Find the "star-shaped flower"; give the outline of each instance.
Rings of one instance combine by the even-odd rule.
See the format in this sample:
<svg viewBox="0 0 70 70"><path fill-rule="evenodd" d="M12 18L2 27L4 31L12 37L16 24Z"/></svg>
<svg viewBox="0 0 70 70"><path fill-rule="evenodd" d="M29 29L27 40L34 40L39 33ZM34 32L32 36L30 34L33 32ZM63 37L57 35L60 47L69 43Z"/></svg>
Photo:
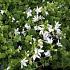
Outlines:
<svg viewBox="0 0 70 70"><path fill-rule="evenodd" d="M39 19L38 15L35 15L32 20L33 22L37 22Z"/></svg>
<svg viewBox="0 0 70 70"><path fill-rule="evenodd" d="M29 26L26 22L25 27L26 29L30 30L31 29L30 24Z"/></svg>
<svg viewBox="0 0 70 70"><path fill-rule="evenodd" d="M21 68L22 70L23 66L27 66L27 64L25 64L29 61L28 60L27 61L25 57L22 61L21 59Z"/></svg>
<svg viewBox="0 0 70 70"><path fill-rule="evenodd" d="M48 52L44 52L45 56L47 57L51 56L50 50L46 51Z"/></svg>
<svg viewBox="0 0 70 70"><path fill-rule="evenodd" d="M15 28L15 35L16 35L20 34L19 29L18 27L16 30Z"/></svg>
<svg viewBox="0 0 70 70"><path fill-rule="evenodd" d="M46 16L49 14L47 13L49 12L45 11Z"/></svg>
<svg viewBox="0 0 70 70"><path fill-rule="evenodd" d="M36 15L32 18L33 23L34 22L36 22L40 20L45 19L44 17L40 15L39 17L38 14Z"/></svg>
<svg viewBox="0 0 70 70"><path fill-rule="evenodd" d="M56 30L60 28L61 24L58 24L60 23L55 21L55 25L54 29Z"/></svg>
<svg viewBox="0 0 70 70"><path fill-rule="evenodd" d="M10 70L10 66L8 66L6 70Z"/></svg>
<svg viewBox="0 0 70 70"><path fill-rule="evenodd" d="M12 22L16 21L15 20L14 16L13 18L12 16Z"/></svg>
<svg viewBox="0 0 70 70"><path fill-rule="evenodd" d="M5 10L0 10L0 12L3 16L4 11Z"/></svg>
<svg viewBox="0 0 70 70"><path fill-rule="evenodd" d="M22 33L25 37L26 33L24 29L23 27L21 34Z"/></svg>
<svg viewBox="0 0 70 70"><path fill-rule="evenodd" d="M37 15L42 11L42 7L38 7L37 5L37 8L35 10L37 14Z"/></svg>
<svg viewBox="0 0 70 70"><path fill-rule="evenodd" d="M62 45L59 41L58 39L57 46L63 47L62 46Z"/></svg>
<svg viewBox="0 0 70 70"><path fill-rule="evenodd" d="M27 18L31 16L32 16L32 13L31 15L32 11L29 7L26 12L27 16Z"/></svg>
<svg viewBox="0 0 70 70"><path fill-rule="evenodd" d="M57 34L61 34L61 32L60 28L61 24L58 24L60 23L55 21L55 25L54 30L56 30Z"/></svg>
<svg viewBox="0 0 70 70"><path fill-rule="evenodd" d="M43 47L43 43L42 39L38 39L38 45L41 49Z"/></svg>
<svg viewBox="0 0 70 70"><path fill-rule="evenodd" d="M47 27L49 32L53 32L54 30L52 27L52 25L48 24L47 23Z"/></svg>
<svg viewBox="0 0 70 70"><path fill-rule="evenodd" d="M32 57L34 61L36 58L40 58L41 57L41 53L45 51L44 50L36 48L35 48L34 52L35 50L35 52L33 56Z"/></svg>
<svg viewBox="0 0 70 70"><path fill-rule="evenodd" d="M51 44L52 44L53 40L50 34L48 33L50 32L45 31L43 34L43 39L44 39L46 43Z"/></svg>

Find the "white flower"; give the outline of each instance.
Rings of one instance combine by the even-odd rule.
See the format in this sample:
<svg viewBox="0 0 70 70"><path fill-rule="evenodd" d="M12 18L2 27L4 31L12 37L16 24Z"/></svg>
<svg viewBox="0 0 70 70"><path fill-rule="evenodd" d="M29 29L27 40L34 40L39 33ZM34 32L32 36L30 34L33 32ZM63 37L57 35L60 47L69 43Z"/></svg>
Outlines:
<svg viewBox="0 0 70 70"><path fill-rule="evenodd" d="M37 14L37 15L42 11L42 7L39 7L38 9L38 5L37 7L35 10Z"/></svg>
<svg viewBox="0 0 70 70"><path fill-rule="evenodd" d="M44 40L47 38L44 38L50 36L49 32L45 31L44 31L43 36Z"/></svg>
<svg viewBox="0 0 70 70"><path fill-rule="evenodd" d="M48 33L50 32L45 31L43 35L43 39L44 39L46 43L52 44L53 40L50 34Z"/></svg>
<svg viewBox="0 0 70 70"><path fill-rule="evenodd" d="M49 12L45 11L46 16L49 14L47 13Z"/></svg>
<svg viewBox="0 0 70 70"><path fill-rule="evenodd" d="M55 21L55 25L54 29L56 30L60 28L61 24L58 24L60 23Z"/></svg>
<svg viewBox="0 0 70 70"><path fill-rule="evenodd" d="M53 40L52 38L47 37L47 38L45 42L49 44L52 44Z"/></svg>
<svg viewBox="0 0 70 70"><path fill-rule="evenodd" d="M32 57L34 61L36 58L40 58L41 57L37 54L34 54Z"/></svg>
<svg viewBox="0 0 70 70"><path fill-rule="evenodd" d="M32 21L35 22L37 22L39 19L38 15L36 15L34 16Z"/></svg>
<svg viewBox="0 0 70 70"><path fill-rule="evenodd" d="M45 0L42 0L42 2L45 2Z"/></svg>
<svg viewBox="0 0 70 70"><path fill-rule="evenodd" d="M45 31L44 31L43 35L43 39L46 40L46 38L50 36L49 32Z"/></svg>
<svg viewBox="0 0 70 70"><path fill-rule="evenodd" d="M4 11L5 10L0 10L0 12L3 16Z"/></svg>
<svg viewBox="0 0 70 70"><path fill-rule="evenodd" d="M41 27L36 25L35 27L34 25L34 29L37 30L41 30L42 28Z"/></svg>
<svg viewBox="0 0 70 70"><path fill-rule="evenodd" d="M18 27L16 30L15 28L15 35L16 35L20 34L19 29Z"/></svg>
<svg viewBox="0 0 70 70"><path fill-rule="evenodd" d="M32 45L32 42L30 42L28 43Z"/></svg>
<svg viewBox="0 0 70 70"><path fill-rule="evenodd" d="M12 22L16 20L15 19L13 16L12 21Z"/></svg>
<svg viewBox="0 0 70 70"><path fill-rule="evenodd" d="M40 31L44 30L44 26L42 25L36 26L38 25L34 26L34 30L40 30Z"/></svg>
<svg viewBox="0 0 70 70"><path fill-rule="evenodd" d="M57 46L63 47L62 46L62 45L59 41L58 39Z"/></svg>
<svg viewBox="0 0 70 70"><path fill-rule="evenodd" d="M39 30L40 27L36 25L35 27L34 25L34 30Z"/></svg>
<svg viewBox="0 0 70 70"><path fill-rule="evenodd" d="M38 25L40 26L35 25L37 26L34 26L34 30L39 30L39 32L40 30L39 35L42 35L44 31L44 26Z"/></svg>
<svg viewBox="0 0 70 70"><path fill-rule="evenodd" d="M36 48L35 48L34 52L35 50L35 52L33 56L32 57L34 61L36 58L40 58L41 57L41 53L45 51L44 50Z"/></svg>
<svg viewBox="0 0 70 70"><path fill-rule="evenodd" d="M43 43L42 39L38 39L38 45L41 49L43 47Z"/></svg>
<svg viewBox="0 0 70 70"><path fill-rule="evenodd" d="M44 31L44 25L38 25L41 27L40 30L39 35L43 35Z"/></svg>
<svg viewBox="0 0 70 70"><path fill-rule="evenodd" d="M58 24L60 23L55 21L55 25L54 29L56 30L57 34L61 34L61 32L60 28L61 24Z"/></svg>
<svg viewBox="0 0 70 70"><path fill-rule="evenodd" d="M39 33L39 35L43 35L43 31L42 29Z"/></svg>
<svg viewBox="0 0 70 70"><path fill-rule="evenodd" d="M26 53L27 57L29 57L29 49Z"/></svg>
<svg viewBox="0 0 70 70"><path fill-rule="evenodd" d="M21 68L22 70L23 66L27 66L27 64L25 64L29 61L28 60L27 61L25 57L22 61L21 59Z"/></svg>
<svg viewBox="0 0 70 70"><path fill-rule="evenodd" d="M30 25L26 24L25 23L25 28L29 30L31 29Z"/></svg>
<svg viewBox="0 0 70 70"><path fill-rule="evenodd" d="M24 30L24 27L21 33L25 36L26 34Z"/></svg>
<svg viewBox="0 0 70 70"><path fill-rule="evenodd" d="M18 21L17 19L16 23L20 22Z"/></svg>
<svg viewBox="0 0 70 70"><path fill-rule="evenodd" d="M40 20L45 19L44 17L40 15L41 16L35 15L32 19L33 22L36 22Z"/></svg>
<svg viewBox="0 0 70 70"><path fill-rule="evenodd" d="M36 39L37 38L32 38L35 43Z"/></svg>
<svg viewBox="0 0 70 70"><path fill-rule="evenodd" d="M48 24L47 25L48 31L50 32L54 31L54 28L53 30L52 25Z"/></svg>
<svg viewBox="0 0 70 70"><path fill-rule="evenodd" d="M44 52L45 56L47 57L51 56L50 50L46 51L48 52Z"/></svg>
<svg viewBox="0 0 70 70"><path fill-rule="evenodd" d="M17 51L20 52L20 51L22 48L23 47L19 45Z"/></svg>
<svg viewBox="0 0 70 70"><path fill-rule="evenodd" d="M27 18L31 16L32 16L32 13L31 15L32 11L29 7L26 12L27 16Z"/></svg>
<svg viewBox="0 0 70 70"><path fill-rule="evenodd" d="M6 70L10 70L10 66L8 66Z"/></svg>
<svg viewBox="0 0 70 70"><path fill-rule="evenodd" d="M61 34L61 30L59 29L56 30L57 34Z"/></svg>
<svg viewBox="0 0 70 70"><path fill-rule="evenodd" d="M46 19L44 17L40 15L38 18L40 19L38 20Z"/></svg>
<svg viewBox="0 0 70 70"><path fill-rule="evenodd" d="M20 51L22 48L22 46L19 45L18 48Z"/></svg>

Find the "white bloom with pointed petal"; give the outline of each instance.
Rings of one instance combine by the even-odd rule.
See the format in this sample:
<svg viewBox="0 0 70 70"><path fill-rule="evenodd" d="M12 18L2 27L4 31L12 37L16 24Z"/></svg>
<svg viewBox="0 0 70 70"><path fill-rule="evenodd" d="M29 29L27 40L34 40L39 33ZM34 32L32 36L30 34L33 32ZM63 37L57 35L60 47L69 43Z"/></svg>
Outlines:
<svg viewBox="0 0 70 70"><path fill-rule="evenodd" d="M16 30L15 28L15 35L16 35L20 34L19 29L18 27Z"/></svg>
<svg viewBox="0 0 70 70"><path fill-rule="evenodd" d="M27 61L25 57L22 61L21 59L21 68L22 70L23 66L27 66L27 64L25 64L29 61L28 60Z"/></svg>
<svg viewBox="0 0 70 70"><path fill-rule="evenodd" d="M35 27L34 25L34 29L37 30L42 30L42 27L36 25Z"/></svg>
<svg viewBox="0 0 70 70"><path fill-rule="evenodd" d="M45 0L42 0L42 2L45 2Z"/></svg>
<svg viewBox="0 0 70 70"><path fill-rule="evenodd" d="M57 46L63 47L62 46L62 45L59 41L58 39Z"/></svg>
<svg viewBox="0 0 70 70"><path fill-rule="evenodd" d="M43 35L44 31L42 29L39 33L39 35Z"/></svg>
<svg viewBox="0 0 70 70"><path fill-rule="evenodd" d="M34 61L36 58L40 58L41 57L37 54L34 54L32 57Z"/></svg>
<svg viewBox="0 0 70 70"><path fill-rule="evenodd" d="M41 53L45 51L44 50L36 48L35 48L34 52L35 50L35 52L33 56L32 57L34 61L36 58L40 58L41 57Z"/></svg>
<svg viewBox="0 0 70 70"><path fill-rule="evenodd" d="M17 19L16 23L20 22L18 21Z"/></svg>
<svg viewBox="0 0 70 70"><path fill-rule="evenodd" d="M5 10L0 10L0 12L3 16L4 11Z"/></svg>
<svg viewBox="0 0 70 70"><path fill-rule="evenodd" d="M51 56L50 50L46 51L48 52L44 52L45 56L47 57Z"/></svg>
<svg viewBox="0 0 70 70"><path fill-rule="evenodd" d="M49 14L47 13L49 12L45 11L46 16Z"/></svg>
<svg viewBox="0 0 70 70"><path fill-rule="evenodd" d="M45 41L46 43L51 44L53 43L53 39L48 37L47 38Z"/></svg>
<svg viewBox="0 0 70 70"><path fill-rule="evenodd" d="M41 28L39 34L39 35L43 35L44 31L44 25L39 25Z"/></svg>
<svg viewBox="0 0 70 70"><path fill-rule="evenodd" d="M30 30L31 29L30 24L29 26L26 22L25 27L26 29Z"/></svg>
<svg viewBox="0 0 70 70"><path fill-rule="evenodd" d="M60 23L55 21L55 25L54 29L56 30L60 28L61 24L58 24Z"/></svg>
<svg viewBox="0 0 70 70"><path fill-rule="evenodd" d="M38 15L42 10L42 7L38 7L37 5L37 8L35 10Z"/></svg>
<svg viewBox="0 0 70 70"><path fill-rule="evenodd" d="M39 35L43 35L44 29L44 27L39 25L40 26L35 25L37 26L34 26L34 30L39 30L39 32L40 30Z"/></svg>
<svg viewBox="0 0 70 70"><path fill-rule="evenodd" d="M40 15L38 18L40 19L38 20L46 19L44 17Z"/></svg>
<svg viewBox="0 0 70 70"><path fill-rule="evenodd" d="M40 20L45 19L44 17L40 15L41 16L35 15L32 19L33 22L36 22Z"/></svg>
<svg viewBox="0 0 70 70"><path fill-rule="evenodd" d="M34 30L39 30L39 26L35 25L37 26L34 26Z"/></svg>
<svg viewBox="0 0 70 70"><path fill-rule="evenodd" d="M62 31L59 29L56 30L57 34L61 34Z"/></svg>
<svg viewBox="0 0 70 70"><path fill-rule="evenodd" d="M35 22L37 22L39 19L38 15L36 15L34 16L32 21Z"/></svg>
<svg viewBox="0 0 70 70"><path fill-rule="evenodd" d="M10 66L8 66L6 70L10 70Z"/></svg>
<svg viewBox="0 0 70 70"><path fill-rule="evenodd" d="M46 40L47 38L47 37L51 36L48 31L44 31L43 35L43 39Z"/></svg>
<svg viewBox="0 0 70 70"><path fill-rule="evenodd" d="M34 30L40 30L40 31L44 30L44 26L42 25L36 26L38 25L34 26Z"/></svg>
<svg viewBox="0 0 70 70"><path fill-rule="evenodd" d="M52 44L53 40L50 34L48 33L50 32L45 31L43 35L43 39L44 39L46 43Z"/></svg>
<svg viewBox="0 0 70 70"><path fill-rule="evenodd" d="M24 30L24 27L21 33L25 36L26 34Z"/></svg>
<svg viewBox="0 0 70 70"><path fill-rule="evenodd" d="M32 11L29 7L26 12L27 16L27 18L31 16L32 16L32 13L31 15Z"/></svg>
<svg viewBox="0 0 70 70"><path fill-rule="evenodd" d="M43 40L42 39L38 39L38 46L41 48L43 48Z"/></svg>
<svg viewBox="0 0 70 70"><path fill-rule="evenodd" d="M32 38L35 43L36 39L37 38Z"/></svg>
<svg viewBox="0 0 70 70"><path fill-rule="evenodd" d="M13 18L12 16L12 22L16 21L15 20L14 16Z"/></svg>
<svg viewBox="0 0 70 70"><path fill-rule="evenodd" d="M49 32L48 31L44 31L43 35L43 39L46 40L46 38L50 36Z"/></svg>
<svg viewBox="0 0 70 70"><path fill-rule="evenodd" d="M55 21L55 25L54 29L56 30L57 34L61 34L61 32L60 28L61 24L58 24L60 23Z"/></svg>
<svg viewBox="0 0 70 70"><path fill-rule="evenodd" d="M19 45L18 48L20 51L22 48L22 46Z"/></svg>
<svg viewBox="0 0 70 70"><path fill-rule="evenodd" d="M47 27L49 32L53 32L54 30L52 27L52 25L48 24L47 23Z"/></svg>

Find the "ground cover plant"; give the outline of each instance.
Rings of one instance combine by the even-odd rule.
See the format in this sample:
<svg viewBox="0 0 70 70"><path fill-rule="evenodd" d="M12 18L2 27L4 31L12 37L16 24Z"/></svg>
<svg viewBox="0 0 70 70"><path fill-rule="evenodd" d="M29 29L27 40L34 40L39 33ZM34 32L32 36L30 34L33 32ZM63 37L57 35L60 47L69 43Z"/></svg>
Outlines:
<svg viewBox="0 0 70 70"><path fill-rule="evenodd" d="M60 70L70 70L70 1L68 0L0 0L0 70Z"/></svg>

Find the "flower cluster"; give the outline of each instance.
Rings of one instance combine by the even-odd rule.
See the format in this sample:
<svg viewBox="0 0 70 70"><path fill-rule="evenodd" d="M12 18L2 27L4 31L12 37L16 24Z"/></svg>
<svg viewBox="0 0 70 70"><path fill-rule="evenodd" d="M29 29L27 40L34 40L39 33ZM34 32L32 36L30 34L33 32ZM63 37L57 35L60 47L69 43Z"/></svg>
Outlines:
<svg viewBox="0 0 70 70"><path fill-rule="evenodd" d="M27 9L25 13L27 14L27 18L28 20L31 16L32 18L32 24L34 24L33 28L29 23L27 23L25 24L22 30L23 31L19 31L19 28L15 29L15 35L21 35L22 33L25 37L29 34L27 34L32 28L38 35L37 39L36 37L35 39L32 34L31 36L32 36L31 40L32 38L33 42L31 41L28 43L32 45L35 44L36 44L33 48L32 46L33 50L31 58L34 62L36 58L41 59L41 54L44 53L42 54L46 56L44 57L48 57L53 56L51 54L51 50L50 49L44 50L43 49L45 46L42 44L45 43L51 45L57 45L59 48L59 46L62 47L62 44L60 42L61 37L60 36L62 32L60 28L61 24L58 24L60 23L55 21L55 25L54 26L48 23L47 23L46 27L48 28L45 28L45 24L43 23L44 24L40 23L40 21L45 19L46 18L38 13L41 13L43 8L42 7L38 7L37 5L37 7L33 9L33 11L35 11L36 16L35 14L33 18L32 11L32 9L30 9L30 7ZM23 68L23 66L27 66L27 64L26 64L28 61L27 57L28 59L29 57L30 56L26 56L25 58L21 60L21 68ZM49 13L45 11L45 14L46 16L50 14ZM21 49L22 47L21 46L17 47L20 49L19 52Z"/></svg>
<svg viewBox="0 0 70 70"><path fill-rule="evenodd" d="M52 24L48 22L47 17L48 15L49 17L49 12L45 10L44 10L42 6L37 6L33 8L29 7L25 9L27 10L23 11L23 15L27 17L21 19L26 19L22 25L21 22L22 24L21 20L17 20L14 16L11 17L11 21L12 25L14 23L15 26L12 32L14 33L13 35L15 36L10 38L14 39L12 40L16 43L16 42L18 43L17 46L17 50L15 52L22 54L21 57L23 58L19 60L21 65L21 69L24 69L22 68L27 67L27 64L31 64L29 62L30 59L32 62L36 62L35 61L37 58L40 59L42 58L42 54L44 55L43 59L44 57L47 58L47 57L50 58L52 56L51 51L54 49L52 48L51 50L51 47L48 49L43 49L50 46L51 46L58 47L56 48L62 47L61 41L60 43L62 37L61 36L62 33L61 28L61 23L58 21L54 21L54 22L53 26ZM2 15L7 12L3 10L0 10L1 15ZM10 70L11 66L9 65L8 64L7 70ZM21 25L17 24L19 23L20 22L20 23ZM43 45L45 44L48 46ZM45 0L43 0L44 3ZM18 40L16 41L14 41L14 40ZM18 38L19 40L16 39ZM12 57L11 55L10 57ZM13 53L14 55L14 52Z"/></svg>

